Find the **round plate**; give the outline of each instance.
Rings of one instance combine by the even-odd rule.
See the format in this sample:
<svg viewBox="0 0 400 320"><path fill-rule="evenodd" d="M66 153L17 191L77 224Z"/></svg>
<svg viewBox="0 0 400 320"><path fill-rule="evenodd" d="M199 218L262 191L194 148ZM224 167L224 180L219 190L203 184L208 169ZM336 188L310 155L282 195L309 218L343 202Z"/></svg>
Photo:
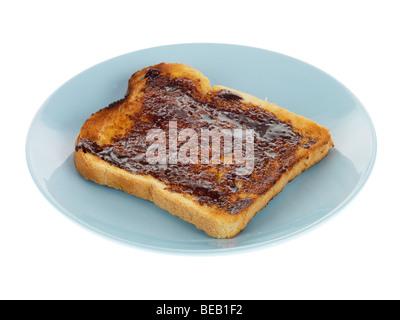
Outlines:
<svg viewBox="0 0 400 320"><path fill-rule="evenodd" d="M114 239L137 246L170 252L219 252L250 248L261 245L272 244L305 231L336 213L355 196L365 183L372 169L376 155L376 138L373 125L366 111L358 99L342 84L317 68L293 58L273 52L251 47L222 44L181 44L151 48L126 54L101 63L77 75L52 94L37 113L30 127L26 147L28 166L35 182L47 199L59 210L85 227ZM83 123L91 114L124 96L130 76L138 70L162 62L177 62L189 65L199 70L210 79L212 85L224 85L272 102L293 112L309 118L330 129L335 146L324 160L302 174L286 186L283 191L252 219L244 231L232 239L215 239L208 236L202 231L159 208L150 202L84 179L76 170L73 161L74 144Z"/></svg>

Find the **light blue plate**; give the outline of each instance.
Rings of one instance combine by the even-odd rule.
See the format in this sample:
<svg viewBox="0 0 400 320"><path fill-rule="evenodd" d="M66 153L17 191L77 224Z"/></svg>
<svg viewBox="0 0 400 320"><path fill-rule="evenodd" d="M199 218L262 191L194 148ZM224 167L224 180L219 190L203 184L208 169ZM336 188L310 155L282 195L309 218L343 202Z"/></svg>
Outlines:
<svg viewBox="0 0 400 320"><path fill-rule="evenodd" d="M147 49L123 55L101 63L81 73L66 83L48 98L33 120L27 139L26 148L28 166L35 182L47 199L62 212L82 225L101 234L126 243L151 249L177 253L222 252L273 244L298 234L325 220L344 207L360 190L367 180L374 164L377 146L374 127L366 111L360 102L347 88L327 74L308 64L284 55L252 47L222 44L180 44ZM124 96L129 78L135 71L162 62L180 62L191 66L203 72L213 85L218 84L233 88L280 105L295 113L309 118L330 129L335 147L325 159L289 183L280 194L251 221L245 230L233 239L214 239L187 223L156 207L153 203L83 179L75 169L73 161L74 143L83 123L91 114Z"/></svg>

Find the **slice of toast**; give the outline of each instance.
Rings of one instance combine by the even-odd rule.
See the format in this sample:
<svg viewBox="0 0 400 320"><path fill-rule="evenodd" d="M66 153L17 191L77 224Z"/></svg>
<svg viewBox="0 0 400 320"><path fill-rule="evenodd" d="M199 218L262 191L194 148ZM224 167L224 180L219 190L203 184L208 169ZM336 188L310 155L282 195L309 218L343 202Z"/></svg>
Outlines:
<svg viewBox="0 0 400 320"><path fill-rule="evenodd" d="M211 86L209 80L200 72L186 65L175 63L163 63L148 67L134 73L130 79L125 97L91 115L83 125L76 141L74 159L77 170L87 179L124 191L135 196L153 201L156 205L193 224L214 238L232 238L244 229L257 212L282 190L287 183L325 157L334 143L327 129L306 118L292 113L285 109L242 92L221 86ZM213 140L219 132L225 133Z"/></svg>

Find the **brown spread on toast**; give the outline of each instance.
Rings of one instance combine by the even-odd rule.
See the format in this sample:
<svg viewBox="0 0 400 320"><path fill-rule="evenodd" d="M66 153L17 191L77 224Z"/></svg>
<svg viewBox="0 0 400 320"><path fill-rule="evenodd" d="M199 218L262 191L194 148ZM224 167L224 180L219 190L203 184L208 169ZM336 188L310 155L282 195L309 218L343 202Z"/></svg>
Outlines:
<svg viewBox="0 0 400 320"><path fill-rule="evenodd" d="M136 103L140 104L140 108L129 114L124 121L126 128L119 130L104 143L98 140L87 137L79 138L75 150L93 154L112 165L138 175L149 175L163 182L170 191L193 196L199 203L217 207L222 210L234 215L249 207L257 196L264 194L279 180L281 176L299 160L298 148L310 149L319 139L294 128L290 120L280 120L271 112L244 99L238 94L227 89L205 91L199 89L195 79L184 77L171 77L156 68L150 68L141 76L145 83L138 94ZM196 131L217 129L221 130L248 129L254 130L254 168L250 175L238 175L236 169L241 165L234 163L201 163L183 164L179 163L151 164L146 160L146 151L148 147L146 140L146 133L153 129L162 129L167 135L170 121L176 121L178 129L192 129ZM109 106L109 108L118 108L121 101ZM185 142L178 142L178 147Z"/></svg>

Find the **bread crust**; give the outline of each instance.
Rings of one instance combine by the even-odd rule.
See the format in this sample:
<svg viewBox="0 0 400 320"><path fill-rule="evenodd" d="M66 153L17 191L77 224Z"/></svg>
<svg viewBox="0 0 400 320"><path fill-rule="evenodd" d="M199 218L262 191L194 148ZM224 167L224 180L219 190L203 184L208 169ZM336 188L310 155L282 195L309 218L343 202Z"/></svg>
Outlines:
<svg viewBox="0 0 400 320"><path fill-rule="evenodd" d="M323 159L333 146L333 142L327 129L304 117L296 115L285 109L242 92L222 86L211 87L209 80L198 71L188 66L180 64L161 64L145 68L137 72L131 77L125 97L92 115L84 124L78 137L76 143L81 139L87 139L101 145L110 143L113 136L126 132L131 115L140 110L140 98L143 93L141 89L145 84L145 76L148 70L156 68L170 77L183 77L188 78L195 82L198 90L205 92L226 89L241 96L243 100L272 113L280 120L290 122L294 130L304 136L315 138L317 142L307 148L299 148L296 152L296 160L293 166L287 169L267 192L258 196L250 206L235 215L214 206L201 204L188 194L170 191L167 184L149 175L135 174L114 166L95 155L78 148L74 155L75 166L82 176L99 184L106 185L144 199L150 200L163 209L194 225L210 236L216 238L232 238L242 231L255 215L259 211L267 205L271 199L281 192L285 185L304 171Z"/></svg>

